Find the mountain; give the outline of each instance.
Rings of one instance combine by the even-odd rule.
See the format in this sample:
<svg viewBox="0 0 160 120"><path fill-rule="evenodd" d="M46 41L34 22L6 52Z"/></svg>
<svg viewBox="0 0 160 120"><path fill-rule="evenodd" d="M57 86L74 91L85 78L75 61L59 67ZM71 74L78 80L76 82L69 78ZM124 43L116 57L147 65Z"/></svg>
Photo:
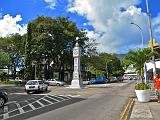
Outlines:
<svg viewBox="0 0 160 120"><path fill-rule="evenodd" d="M115 54L115 56L119 58L121 61L123 59L126 54Z"/></svg>

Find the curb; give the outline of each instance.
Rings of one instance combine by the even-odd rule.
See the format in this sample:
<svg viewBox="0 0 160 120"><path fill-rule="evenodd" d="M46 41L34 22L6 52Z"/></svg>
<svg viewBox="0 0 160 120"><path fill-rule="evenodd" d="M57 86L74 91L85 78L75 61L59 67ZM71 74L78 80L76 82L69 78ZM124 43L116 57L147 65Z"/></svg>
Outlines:
<svg viewBox="0 0 160 120"><path fill-rule="evenodd" d="M129 120L130 115L132 111L132 109L134 105L135 100L132 98L130 98L127 104L124 108L124 109L121 114L120 120Z"/></svg>

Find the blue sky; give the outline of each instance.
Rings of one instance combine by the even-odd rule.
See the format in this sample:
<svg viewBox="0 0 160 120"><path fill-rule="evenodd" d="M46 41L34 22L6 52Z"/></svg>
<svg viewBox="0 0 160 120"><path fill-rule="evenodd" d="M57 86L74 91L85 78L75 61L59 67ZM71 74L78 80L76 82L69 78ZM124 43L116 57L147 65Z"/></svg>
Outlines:
<svg viewBox="0 0 160 120"><path fill-rule="evenodd" d="M23 18L22 21L18 22L21 24L26 24L30 21L34 20L38 15L50 16L53 17L64 16L69 17L69 19L77 23L77 26L81 28L84 22L87 22L87 20L86 18L73 13L67 12L66 12L67 10L68 0L57 0L56 5L54 9L50 9L45 1L41 0L13 0L5 1L7 0L2 0L1 4L0 5L2 15L9 14L13 16L17 16L15 15L20 14L22 17ZM88 26L87 29L90 29L91 26ZM17 3L19 4L14 4Z"/></svg>
<svg viewBox="0 0 160 120"><path fill-rule="evenodd" d="M148 45L149 36L147 20L145 0L119 0L118 2L113 0L1 0L0 7L0 36L5 36L12 33L18 32L23 35L26 31L26 26L28 22L34 20L38 15L51 16L51 17L64 16L69 17L70 20L76 22L78 28L84 28L87 30L89 38L95 38L99 44L98 49L101 52L105 52L124 53L130 49L137 49L141 47L141 38L139 30L136 26L130 25L130 22L133 22L137 24L142 27L144 38L144 45ZM159 43L160 41L159 35L160 29L160 10L158 5L160 5L160 0L149 0L149 4L152 20L154 37ZM123 8L123 11L119 10ZM158 22L159 19L159 24Z"/></svg>

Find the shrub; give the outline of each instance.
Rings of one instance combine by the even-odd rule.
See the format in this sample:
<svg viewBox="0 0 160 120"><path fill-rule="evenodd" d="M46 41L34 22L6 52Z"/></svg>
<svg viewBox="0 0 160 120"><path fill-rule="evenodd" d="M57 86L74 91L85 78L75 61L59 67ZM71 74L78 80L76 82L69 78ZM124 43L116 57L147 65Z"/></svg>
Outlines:
<svg viewBox="0 0 160 120"><path fill-rule="evenodd" d="M150 89L150 85L145 83L140 83L135 85L135 90L143 90Z"/></svg>

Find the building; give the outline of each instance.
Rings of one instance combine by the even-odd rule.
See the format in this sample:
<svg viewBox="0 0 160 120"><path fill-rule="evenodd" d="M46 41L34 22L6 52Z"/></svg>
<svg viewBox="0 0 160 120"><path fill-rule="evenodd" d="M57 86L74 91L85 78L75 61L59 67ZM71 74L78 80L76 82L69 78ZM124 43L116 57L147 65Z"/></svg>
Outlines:
<svg viewBox="0 0 160 120"><path fill-rule="evenodd" d="M155 57L155 62L151 61L152 60L146 61L146 63L144 65L144 74L146 82L150 79L153 79L153 68L155 64L156 72L157 73L160 75L160 58L159 57ZM160 53L160 47L158 41L157 43L155 39L153 39L153 49L158 52ZM150 41L146 48L151 48L151 41Z"/></svg>
<svg viewBox="0 0 160 120"><path fill-rule="evenodd" d="M125 72L123 76L124 79L132 79L136 78L137 80L138 74L137 75L136 71L133 67L133 65L130 65L127 69L126 71L125 69Z"/></svg>

